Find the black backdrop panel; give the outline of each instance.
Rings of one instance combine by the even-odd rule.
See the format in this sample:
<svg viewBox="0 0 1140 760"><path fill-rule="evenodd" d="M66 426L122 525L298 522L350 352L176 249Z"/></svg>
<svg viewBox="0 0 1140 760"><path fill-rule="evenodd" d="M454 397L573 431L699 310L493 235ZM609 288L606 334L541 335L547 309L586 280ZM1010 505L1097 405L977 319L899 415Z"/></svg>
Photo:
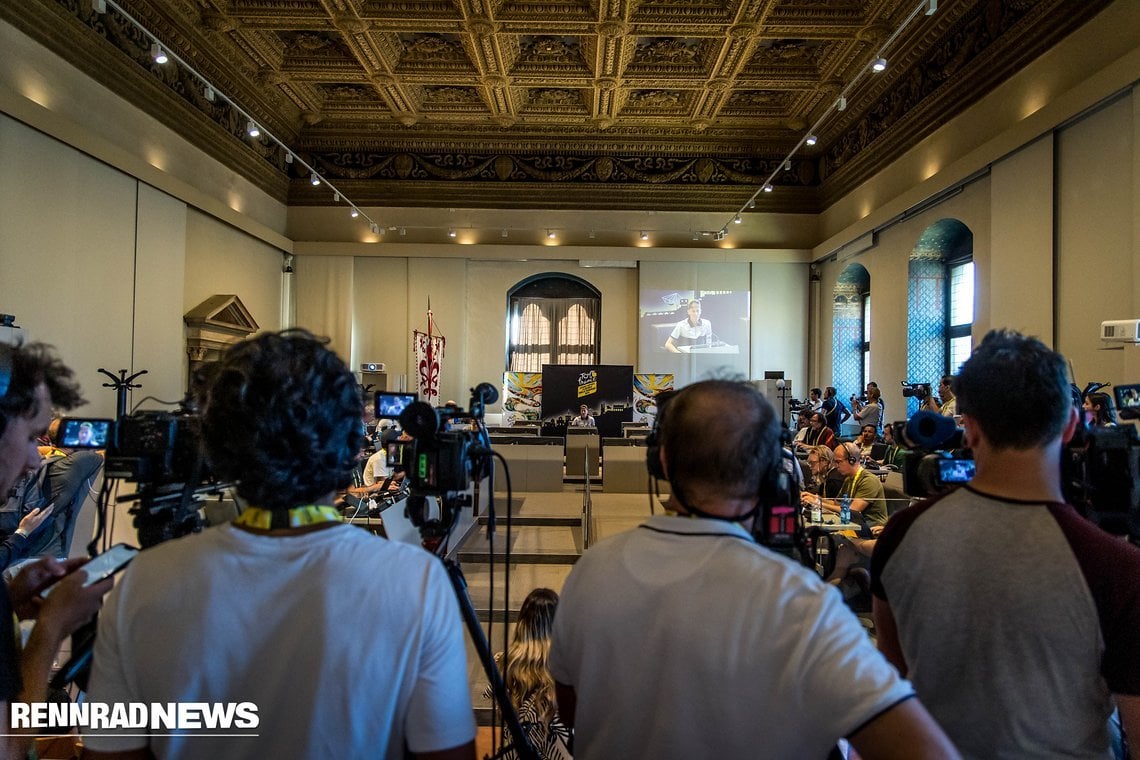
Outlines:
<svg viewBox="0 0 1140 760"><path fill-rule="evenodd" d="M622 421L632 421L633 367L626 365L548 365L542 366L542 414L544 429L549 426L563 434L570 418L576 415L581 404L586 404L595 418L599 434L603 437L620 437Z"/></svg>

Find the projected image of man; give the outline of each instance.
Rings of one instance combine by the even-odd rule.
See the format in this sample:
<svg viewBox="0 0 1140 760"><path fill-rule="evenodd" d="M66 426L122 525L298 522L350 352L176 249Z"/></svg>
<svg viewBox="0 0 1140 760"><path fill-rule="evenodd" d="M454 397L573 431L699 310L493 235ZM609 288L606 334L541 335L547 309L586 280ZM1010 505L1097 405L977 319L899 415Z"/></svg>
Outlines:
<svg viewBox="0 0 1140 760"><path fill-rule="evenodd" d="M709 320L701 318L701 302L697 298L689 302L687 310L687 318L677 323L665 344L665 349L674 353L681 353L682 348L711 345L713 338L712 326Z"/></svg>

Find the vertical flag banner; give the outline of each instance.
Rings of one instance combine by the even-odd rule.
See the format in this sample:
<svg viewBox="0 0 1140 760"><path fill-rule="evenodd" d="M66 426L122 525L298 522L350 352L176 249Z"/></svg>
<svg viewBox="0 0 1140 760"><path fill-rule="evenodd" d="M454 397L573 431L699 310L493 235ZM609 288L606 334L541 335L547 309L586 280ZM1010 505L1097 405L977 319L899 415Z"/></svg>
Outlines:
<svg viewBox="0 0 1140 760"><path fill-rule="evenodd" d="M429 299L427 313L427 332L419 330L413 331L413 347L415 354L415 362L416 388L420 399L434 406L440 405L440 380L446 340L435 323Z"/></svg>
<svg viewBox="0 0 1140 760"><path fill-rule="evenodd" d="M542 373L516 372L505 372L504 379L503 425L511 426L517 421L539 421L542 399Z"/></svg>

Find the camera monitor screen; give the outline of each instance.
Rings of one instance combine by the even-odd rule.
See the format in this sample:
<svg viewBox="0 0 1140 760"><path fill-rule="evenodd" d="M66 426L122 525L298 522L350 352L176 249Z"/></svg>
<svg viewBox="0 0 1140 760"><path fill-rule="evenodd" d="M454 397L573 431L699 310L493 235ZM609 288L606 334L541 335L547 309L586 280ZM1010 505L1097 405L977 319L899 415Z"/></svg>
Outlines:
<svg viewBox="0 0 1140 760"><path fill-rule="evenodd" d="M1121 420L1131 420L1140 419L1140 384L1114 386L1114 393L1118 415Z"/></svg>
<svg viewBox="0 0 1140 760"><path fill-rule="evenodd" d="M967 483L974 477L976 469L974 460L962 459L939 459L939 479L944 483Z"/></svg>
<svg viewBox="0 0 1140 760"><path fill-rule="evenodd" d="M380 392L376 394L375 411L375 417L379 419L398 419L403 410L417 399L416 393L394 393Z"/></svg>
<svg viewBox="0 0 1140 760"><path fill-rule="evenodd" d="M106 448L112 423L110 419L78 418L63 418L60 423L59 438L59 446L66 448Z"/></svg>

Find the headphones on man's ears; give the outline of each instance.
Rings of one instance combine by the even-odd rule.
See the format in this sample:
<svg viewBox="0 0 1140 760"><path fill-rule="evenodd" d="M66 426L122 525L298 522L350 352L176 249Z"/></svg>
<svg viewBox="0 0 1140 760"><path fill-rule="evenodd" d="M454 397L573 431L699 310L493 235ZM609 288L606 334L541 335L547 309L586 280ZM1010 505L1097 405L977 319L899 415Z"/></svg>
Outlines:
<svg viewBox="0 0 1140 760"><path fill-rule="evenodd" d="M790 433L782 430L781 454L762 476L757 496L765 512L773 505L791 505L794 501L798 504L798 495L792 489L798 490L798 481L794 475L795 467L790 455L783 451L783 446L790 442ZM670 480L661 462L661 428L669 405L683 390L681 391L662 391L656 395L657 409L653 427L646 439L646 463L649 474L660 480ZM673 493L678 490L674 486Z"/></svg>
<svg viewBox="0 0 1140 760"><path fill-rule="evenodd" d="M855 445L849 442L841 444L844 450L846 460L848 464L853 465L858 464L861 459L861 454L855 447Z"/></svg>

